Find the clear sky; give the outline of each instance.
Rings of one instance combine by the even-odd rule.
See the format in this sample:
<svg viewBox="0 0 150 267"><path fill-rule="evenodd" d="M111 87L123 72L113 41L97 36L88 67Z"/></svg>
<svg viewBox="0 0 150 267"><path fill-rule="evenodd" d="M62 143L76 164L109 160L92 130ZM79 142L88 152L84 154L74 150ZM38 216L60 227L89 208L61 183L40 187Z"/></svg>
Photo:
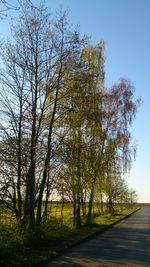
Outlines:
<svg viewBox="0 0 150 267"><path fill-rule="evenodd" d="M80 30L81 34L85 34L91 37L92 42L96 43L103 39L106 45L105 56L106 60L105 64L106 80L106 86L110 86L119 80L120 77L126 77L135 85L135 97L142 97L142 104L138 112L132 128L133 137L137 145L137 153L136 160L133 164L130 174L127 178L128 184L138 192L140 202L150 202L150 128L150 0L45 0L45 2L51 12L54 12L61 7L69 10L69 20L74 25L80 25ZM9 24L7 19L0 22L0 35L6 36L8 33ZM11 3L16 3L16 0L10 0ZM34 4L39 2L39 0L34 0Z"/></svg>

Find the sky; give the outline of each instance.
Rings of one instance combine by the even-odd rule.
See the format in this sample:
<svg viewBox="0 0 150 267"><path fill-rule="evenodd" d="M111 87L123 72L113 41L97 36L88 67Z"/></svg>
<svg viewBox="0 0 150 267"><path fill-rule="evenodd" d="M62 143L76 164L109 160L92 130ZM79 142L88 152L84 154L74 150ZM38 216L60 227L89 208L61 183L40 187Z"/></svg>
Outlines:
<svg viewBox="0 0 150 267"><path fill-rule="evenodd" d="M131 171L126 178L128 183L131 188L135 189L139 196L139 202L150 202L150 117L150 0L45 0L45 3L51 13L53 13L61 8L69 12L68 17L71 24L80 26L81 35L87 35L91 37L91 41L95 44L101 40L105 40L105 85L109 87L120 80L118 78L125 77L131 81L135 88L135 98L141 97L142 103L132 127L133 140L137 145L137 151L136 160L133 162ZM0 36L4 37L9 36L9 17L13 15L16 12L8 12L8 18L0 21ZM10 0L11 4L16 4L17 0ZM33 3L39 3L39 0L33 0Z"/></svg>

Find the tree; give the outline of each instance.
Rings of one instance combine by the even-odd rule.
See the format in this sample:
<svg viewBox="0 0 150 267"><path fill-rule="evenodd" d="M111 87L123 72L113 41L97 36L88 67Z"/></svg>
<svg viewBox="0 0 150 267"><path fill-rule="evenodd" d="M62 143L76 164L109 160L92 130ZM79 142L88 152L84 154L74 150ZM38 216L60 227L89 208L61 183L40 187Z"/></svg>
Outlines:
<svg viewBox="0 0 150 267"><path fill-rule="evenodd" d="M136 202L137 204L138 196L138 195L134 189L129 189L128 196L128 200L131 208L133 208L133 206Z"/></svg>
<svg viewBox="0 0 150 267"><path fill-rule="evenodd" d="M98 117L99 115L100 93L102 89L102 83L104 78L103 67L103 51L102 42L95 47L88 44L82 51L80 56L80 60L77 66L77 70L75 73L71 72L66 72L66 77L67 75L70 81L68 85L69 89L67 93L68 97L68 101L62 104L63 108L67 110L66 115L61 122L63 124L62 129L63 129L62 133L63 151L68 151L69 161L67 171L71 177L70 184L71 198L73 202L74 216L74 223L77 227L81 227L81 204L84 212L84 208L83 195L84 194L87 181L85 172L87 161L83 159L90 156L90 161L92 156L88 152L93 145L92 141L93 137L91 134L96 128L96 124L94 120L94 116Z"/></svg>
<svg viewBox="0 0 150 267"><path fill-rule="evenodd" d="M42 216L41 212L42 200L48 177L50 162L52 156L53 136L53 129L56 117L60 115L57 110L60 91L64 90L63 80L65 67L65 62L74 57L77 58L84 41L82 42L77 31L70 31L66 18L66 13L60 14L54 22L50 21L49 16L45 8L41 5L38 9L28 5L29 6L21 5L22 11L18 26L13 28L13 33L14 41L6 44L2 47L3 53L1 54L5 68L4 70L1 70L1 85L2 89L1 96L1 102L3 106L3 113L8 118L9 125L5 124L1 125L1 131L10 137L15 136L16 140L16 153L18 160L18 166L17 197L19 209L21 213L21 183L23 183L23 178L21 173L22 163L26 151L22 150L24 142L27 149L28 169L26 175L25 187L24 216L32 229L35 225L35 205L37 202L37 216L36 223L40 225ZM68 67L73 71L74 67L74 62ZM43 154L42 158L40 155L41 151Z"/></svg>

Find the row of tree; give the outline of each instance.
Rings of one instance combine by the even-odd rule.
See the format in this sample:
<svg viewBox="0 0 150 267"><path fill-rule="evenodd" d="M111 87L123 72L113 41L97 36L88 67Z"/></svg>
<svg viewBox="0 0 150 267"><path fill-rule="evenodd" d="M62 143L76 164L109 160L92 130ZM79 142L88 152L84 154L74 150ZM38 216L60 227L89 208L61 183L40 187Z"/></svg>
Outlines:
<svg viewBox="0 0 150 267"><path fill-rule="evenodd" d="M123 203L129 199L129 190L122 176L130 165L135 148L131 145L130 126L137 110L138 102L134 100L134 88L127 79L122 79L110 89L106 89L104 83L105 78L104 69L104 43L100 41L99 45L91 45L87 37L81 38L78 29L72 30L67 20L66 12L61 12L54 17L49 15L46 8L42 5L35 7L28 1L22 1L20 5L20 17L17 24L12 26L12 40L1 43L0 96L0 114L1 118L0 131L0 202L15 213L16 218L32 229L48 217L48 204L53 192L62 200L66 198L71 201L73 208L73 223L79 228L82 223L82 216L86 217L87 223L91 223L92 209L94 201L104 201L109 200L109 212L113 211L113 202ZM85 209L88 202L88 211Z"/></svg>

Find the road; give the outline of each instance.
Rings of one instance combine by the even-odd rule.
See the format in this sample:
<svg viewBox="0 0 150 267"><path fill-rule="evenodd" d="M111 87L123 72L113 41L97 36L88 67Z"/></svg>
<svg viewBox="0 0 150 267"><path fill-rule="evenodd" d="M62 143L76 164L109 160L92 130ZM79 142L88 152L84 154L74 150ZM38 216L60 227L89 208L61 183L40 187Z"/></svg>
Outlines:
<svg viewBox="0 0 150 267"><path fill-rule="evenodd" d="M71 250L62 257L59 258L51 263L48 264L44 267L102 267L116 267L129 266L127 267L150 266L150 208L143 208L138 211L128 218L118 223L108 230L101 234L91 240L81 244Z"/></svg>

